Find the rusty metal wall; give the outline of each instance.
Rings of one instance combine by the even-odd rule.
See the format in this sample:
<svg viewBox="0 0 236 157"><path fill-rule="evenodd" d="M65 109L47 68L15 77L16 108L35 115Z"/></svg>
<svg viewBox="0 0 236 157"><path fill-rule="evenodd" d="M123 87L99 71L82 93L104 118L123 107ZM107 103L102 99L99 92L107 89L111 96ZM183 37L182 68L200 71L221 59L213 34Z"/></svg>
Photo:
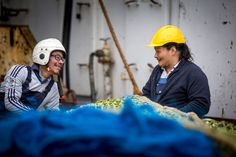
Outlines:
<svg viewBox="0 0 236 157"><path fill-rule="evenodd" d="M31 33L28 27L26 26L12 26L14 25L8 26L0 25L0 62L1 66L0 71L1 79L3 78L12 65L17 64L21 64L28 65L32 64L32 50L35 43L35 41L33 37L32 39ZM28 40L31 39L31 41Z"/></svg>

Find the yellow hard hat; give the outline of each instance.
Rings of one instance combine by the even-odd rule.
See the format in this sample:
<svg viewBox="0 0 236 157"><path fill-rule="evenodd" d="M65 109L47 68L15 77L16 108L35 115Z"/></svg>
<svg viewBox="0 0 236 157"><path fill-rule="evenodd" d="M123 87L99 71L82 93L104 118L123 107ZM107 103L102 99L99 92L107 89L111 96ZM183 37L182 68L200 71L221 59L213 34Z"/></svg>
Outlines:
<svg viewBox="0 0 236 157"><path fill-rule="evenodd" d="M154 35L151 41L148 45L148 47L162 46L167 43L171 42L180 43L185 43L185 39L184 36L181 31L177 26L171 25L168 25L161 27Z"/></svg>

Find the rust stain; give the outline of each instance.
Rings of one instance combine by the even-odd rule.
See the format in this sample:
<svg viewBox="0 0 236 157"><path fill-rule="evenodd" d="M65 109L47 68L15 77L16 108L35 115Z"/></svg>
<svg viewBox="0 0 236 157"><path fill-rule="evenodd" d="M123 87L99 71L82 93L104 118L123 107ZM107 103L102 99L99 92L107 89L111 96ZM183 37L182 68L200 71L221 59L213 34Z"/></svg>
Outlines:
<svg viewBox="0 0 236 157"><path fill-rule="evenodd" d="M183 2L181 1L180 0L179 7L182 11L182 12L184 19L187 13L186 12L186 8Z"/></svg>
<svg viewBox="0 0 236 157"><path fill-rule="evenodd" d="M223 119L224 116L224 108L222 108L221 115Z"/></svg>
<svg viewBox="0 0 236 157"><path fill-rule="evenodd" d="M226 21L223 21L222 24L225 25L229 22Z"/></svg>
<svg viewBox="0 0 236 157"><path fill-rule="evenodd" d="M222 23L223 25L230 24L232 23L229 21L222 21Z"/></svg>
<svg viewBox="0 0 236 157"><path fill-rule="evenodd" d="M222 4L223 7L226 11L227 9L227 8L223 2Z"/></svg>
<svg viewBox="0 0 236 157"><path fill-rule="evenodd" d="M234 48L233 47L233 41L231 39L230 45L230 49Z"/></svg>

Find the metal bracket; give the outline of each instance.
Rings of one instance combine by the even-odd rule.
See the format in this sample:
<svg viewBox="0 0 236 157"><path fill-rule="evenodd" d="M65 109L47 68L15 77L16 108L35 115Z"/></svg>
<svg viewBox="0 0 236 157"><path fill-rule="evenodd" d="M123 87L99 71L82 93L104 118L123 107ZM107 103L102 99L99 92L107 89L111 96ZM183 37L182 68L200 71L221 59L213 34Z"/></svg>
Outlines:
<svg viewBox="0 0 236 157"><path fill-rule="evenodd" d="M78 63L77 66L78 64L79 68L84 68L82 67L88 68L89 65L85 63Z"/></svg>
<svg viewBox="0 0 236 157"><path fill-rule="evenodd" d="M9 19L9 17L17 16L22 12L28 13L29 11L28 9L22 8L16 8L18 9L14 8L8 8L2 5L4 4L1 2L0 11L1 9L0 14L0 21L8 21Z"/></svg>
<svg viewBox="0 0 236 157"><path fill-rule="evenodd" d="M132 63L128 64L129 67L133 67L135 71L138 71L138 68L136 63Z"/></svg>
<svg viewBox="0 0 236 157"><path fill-rule="evenodd" d="M161 7L163 5L157 0L150 0L152 4L151 3L151 7L153 5Z"/></svg>
<svg viewBox="0 0 236 157"><path fill-rule="evenodd" d="M147 65L149 68L153 70L154 68L154 67L151 63L147 63Z"/></svg>
<svg viewBox="0 0 236 157"><path fill-rule="evenodd" d="M83 5L84 6L88 6L86 7L90 8L90 3L86 3L78 2L77 4L79 8L79 12L76 14L76 18L79 20L83 19L82 18L81 13Z"/></svg>
<svg viewBox="0 0 236 157"><path fill-rule="evenodd" d="M134 5L134 6L138 7L139 6L138 1L139 0L124 0L124 4L128 6L129 7Z"/></svg>

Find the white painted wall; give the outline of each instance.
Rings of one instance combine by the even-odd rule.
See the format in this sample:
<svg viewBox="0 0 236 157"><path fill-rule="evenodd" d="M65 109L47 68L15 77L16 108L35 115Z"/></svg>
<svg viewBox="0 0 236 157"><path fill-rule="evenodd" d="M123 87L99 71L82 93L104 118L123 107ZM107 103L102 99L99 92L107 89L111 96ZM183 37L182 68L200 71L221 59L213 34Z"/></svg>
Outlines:
<svg viewBox="0 0 236 157"><path fill-rule="evenodd" d="M236 83L235 79L236 75L236 50L235 46L236 42L236 13L234 8L236 7L236 1L232 0L159 0L162 6L150 6L151 2L148 0L138 0L139 6L132 5L129 7L125 5L123 0L104 0L107 9L117 36L121 46L129 63L136 63L138 70L132 69L138 85L141 91L151 72L146 63L157 64L154 58L154 50L146 47L156 29L163 25L170 23L180 26L187 39L187 42L194 56L194 62L199 65L206 74L209 80L211 93L212 105L208 115L210 116L236 119ZM97 0L74 0L72 17L70 55L71 79L71 88L75 90L78 95L89 95L90 91L87 68L78 66L79 63L88 63L89 54L97 49L101 49L104 43L98 39L111 36ZM48 37L56 37L61 39L62 35L63 18L64 10L64 0L8 0L6 4L16 7L29 8L30 12L26 15L22 14L18 17L12 19L7 24L28 24L36 38L38 40ZM109 43L112 50L115 61L113 69L113 94L115 98L134 93L129 80L122 80L120 76L125 70L117 50L113 41L111 39ZM103 85L102 66L95 61L95 81L98 94L98 99L103 99ZM89 2L92 6L89 8L83 7L81 12L82 20L76 19L76 14L78 10L77 2Z"/></svg>
<svg viewBox="0 0 236 157"><path fill-rule="evenodd" d="M73 4L72 21L71 27L70 52L70 79L71 87L75 90L77 94L82 95L89 95L90 93L89 79L88 66L80 66L77 64L88 64L90 52L91 54L94 50L93 46L92 48L93 40L93 31L92 10L92 6L88 7L84 5L81 9L81 20L80 20L76 18L76 14L79 13L79 7L77 6L77 2L80 2L75 0L74 0ZM85 2L89 3L93 2L90 0L86 0L88 1L80 1L81 2Z"/></svg>

